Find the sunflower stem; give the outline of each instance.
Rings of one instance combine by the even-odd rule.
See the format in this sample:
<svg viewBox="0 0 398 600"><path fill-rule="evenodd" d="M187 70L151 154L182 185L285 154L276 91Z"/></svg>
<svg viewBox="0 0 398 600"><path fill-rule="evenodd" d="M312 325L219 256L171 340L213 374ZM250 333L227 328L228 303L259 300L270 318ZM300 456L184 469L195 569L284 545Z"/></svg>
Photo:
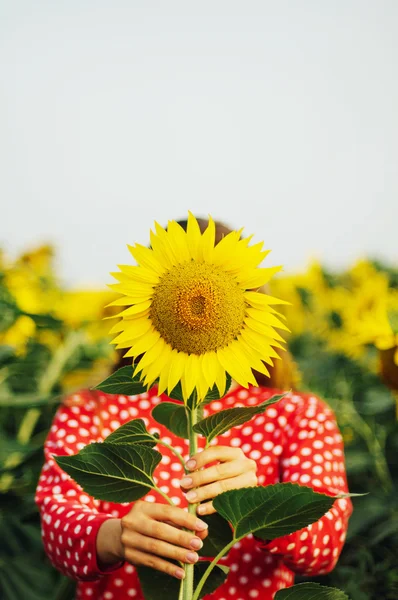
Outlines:
<svg viewBox="0 0 398 600"><path fill-rule="evenodd" d="M197 435L194 431L193 428L197 421L197 416L196 396L193 400L191 408L186 407L187 418L188 422L189 452L190 457L196 454L198 445L197 442ZM193 595L194 573L194 564L185 564L185 577L183 581L183 585L182 600L192 600ZM199 503L189 503L188 510L189 514L196 515L196 510ZM195 533L193 530L191 533ZM195 390L194 394L196 394Z"/></svg>

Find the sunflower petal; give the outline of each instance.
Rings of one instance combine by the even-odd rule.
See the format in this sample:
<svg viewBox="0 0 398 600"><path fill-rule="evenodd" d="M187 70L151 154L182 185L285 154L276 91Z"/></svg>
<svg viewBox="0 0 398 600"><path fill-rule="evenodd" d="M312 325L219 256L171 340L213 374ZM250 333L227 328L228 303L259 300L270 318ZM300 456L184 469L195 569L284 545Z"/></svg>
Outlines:
<svg viewBox="0 0 398 600"><path fill-rule="evenodd" d="M139 244L134 245L136 246L127 246L130 252L137 262L140 265L160 275L161 275L167 270L163 264L159 262L153 250Z"/></svg>
<svg viewBox="0 0 398 600"><path fill-rule="evenodd" d="M201 232L197 221L193 214L189 211L186 237L190 255L194 260L200 260L200 250Z"/></svg>

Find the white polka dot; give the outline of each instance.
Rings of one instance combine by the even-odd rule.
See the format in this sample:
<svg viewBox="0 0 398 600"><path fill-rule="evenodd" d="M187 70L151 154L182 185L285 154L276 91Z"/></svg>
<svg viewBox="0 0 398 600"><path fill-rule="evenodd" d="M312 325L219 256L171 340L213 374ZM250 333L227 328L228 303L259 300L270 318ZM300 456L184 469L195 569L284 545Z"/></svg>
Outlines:
<svg viewBox="0 0 398 600"><path fill-rule="evenodd" d="M261 433L255 433L252 438L254 442L260 442L263 438L263 434Z"/></svg>
<svg viewBox="0 0 398 600"><path fill-rule="evenodd" d="M242 434L246 436L251 435L253 431L253 428L251 426L247 426L242 429Z"/></svg>
<svg viewBox="0 0 398 600"><path fill-rule="evenodd" d="M311 479L309 475L307 474L303 474L302 476L301 474L300 481L303 483L308 483L310 480Z"/></svg>
<svg viewBox="0 0 398 600"><path fill-rule="evenodd" d="M128 590L127 593L128 596L132 597L136 596L137 593L136 590L131 588L131 589Z"/></svg>
<svg viewBox="0 0 398 600"><path fill-rule="evenodd" d="M290 464L294 466L299 464L300 460L299 457L295 456L292 456L290 459Z"/></svg>
<svg viewBox="0 0 398 600"><path fill-rule="evenodd" d="M266 414L271 418L275 418L277 415L278 414L276 409L272 407L267 409Z"/></svg>
<svg viewBox="0 0 398 600"><path fill-rule="evenodd" d="M287 550L289 551L295 548L295 543L291 543L287 546Z"/></svg>
<svg viewBox="0 0 398 600"><path fill-rule="evenodd" d="M324 444L323 442L319 440L315 440L313 443L313 447L316 449L320 449L323 448Z"/></svg>
<svg viewBox="0 0 398 600"><path fill-rule="evenodd" d="M274 423L270 422L271 423L267 423L264 428L267 432L271 433L275 430L275 426Z"/></svg>
<svg viewBox="0 0 398 600"><path fill-rule="evenodd" d="M273 450L273 455L274 453L277 457L278 456L282 453L283 449L282 446L278 445L276 446L275 446Z"/></svg>
<svg viewBox="0 0 398 600"><path fill-rule="evenodd" d="M240 438L232 438L230 442L230 445L234 447L237 447L241 445L241 441Z"/></svg>
<svg viewBox="0 0 398 600"><path fill-rule="evenodd" d="M300 430L297 437L302 440L307 438L308 436L308 432L306 430L302 430L301 432Z"/></svg>
<svg viewBox="0 0 398 600"><path fill-rule="evenodd" d="M81 526L79 525L77 525L74 530L75 535L76 534L80 534L79 533L81 529Z"/></svg>
<svg viewBox="0 0 398 600"><path fill-rule="evenodd" d="M262 582L262 586L267 588L271 586L271 582L272 583L270 579L264 579Z"/></svg>
<svg viewBox="0 0 398 600"><path fill-rule="evenodd" d="M258 597L259 595L259 594L258 590L253 589L249 591L249 597L254 598Z"/></svg>
<svg viewBox="0 0 398 600"><path fill-rule="evenodd" d="M68 423L69 427L78 427L79 424L77 420L71 419L73 420L69 420Z"/></svg>
<svg viewBox="0 0 398 600"><path fill-rule="evenodd" d="M329 540L330 540L330 536L329 535L325 535L323 538L323 542L325 545L328 544Z"/></svg>
<svg viewBox="0 0 398 600"><path fill-rule="evenodd" d="M255 460L259 459L261 456L261 452L258 450L252 450L249 455L250 457L251 458Z"/></svg>
<svg viewBox="0 0 398 600"><path fill-rule="evenodd" d="M151 403L147 400L141 400L139 403L139 407L144 410L150 408Z"/></svg>
<svg viewBox="0 0 398 600"><path fill-rule="evenodd" d="M300 540L303 541L308 538L308 531L303 531L305 532L302 532L300 536Z"/></svg>

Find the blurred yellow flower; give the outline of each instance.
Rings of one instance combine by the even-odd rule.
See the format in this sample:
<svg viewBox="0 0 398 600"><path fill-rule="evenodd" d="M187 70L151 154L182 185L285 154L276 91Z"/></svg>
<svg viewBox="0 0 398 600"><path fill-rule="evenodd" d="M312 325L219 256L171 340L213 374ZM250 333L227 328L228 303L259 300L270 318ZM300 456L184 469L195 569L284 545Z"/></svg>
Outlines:
<svg viewBox="0 0 398 600"><path fill-rule="evenodd" d="M13 347L17 354L23 354L29 339L33 338L36 330L35 322L29 317L23 315L18 318L6 331L0 334L0 345L7 345Z"/></svg>

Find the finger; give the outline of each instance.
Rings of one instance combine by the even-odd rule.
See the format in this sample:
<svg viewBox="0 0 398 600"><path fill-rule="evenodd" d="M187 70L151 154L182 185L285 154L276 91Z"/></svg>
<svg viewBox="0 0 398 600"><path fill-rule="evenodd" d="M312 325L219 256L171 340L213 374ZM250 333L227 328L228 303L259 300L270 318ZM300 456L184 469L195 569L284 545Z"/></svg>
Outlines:
<svg viewBox="0 0 398 600"><path fill-rule="evenodd" d="M208 515L213 514L217 512L213 505L214 504L210 501L211 502L205 502L201 504L198 505L197 509L197 513L201 515Z"/></svg>
<svg viewBox="0 0 398 600"><path fill-rule="evenodd" d="M219 480L238 476L250 470L256 470L256 463L250 459L241 459L218 464L214 466L206 468L202 470L194 472L184 476L180 483L181 487L184 491L191 488L195 488Z"/></svg>
<svg viewBox="0 0 398 600"><path fill-rule="evenodd" d="M193 455L186 463L186 468L191 471L204 467L207 464L216 460L223 462L245 458L243 451L239 448L224 446L212 446L207 449Z"/></svg>
<svg viewBox="0 0 398 600"><path fill-rule="evenodd" d="M180 547L192 550L198 550L202 548L203 544L200 538L189 532L165 523L152 519L142 519L141 521L136 523L135 530L139 533L154 539L161 540Z"/></svg>
<svg viewBox="0 0 398 600"><path fill-rule="evenodd" d="M252 477L251 473L246 473L237 477L226 479L200 487L194 490L189 491L186 495L187 500L191 503L203 502L203 500L212 499L221 493L233 489L238 489L246 487L252 487L257 485L257 478Z"/></svg>
<svg viewBox="0 0 398 600"><path fill-rule="evenodd" d="M146 566L180 579L184 578L185 574L183 569L156 556L134 549L127 549L125 557L127 561L136 566Z"/></svg>
<svg viewBox="0 0 398 600"><path fill-rule="evenodd" d="M197 532L207 530L208 526L205 522L197 518L196 515L192 515L180 508L164 504L156 503L147 503L150 508L146 510L146 514L152 518L159 521L168 521L177 526L186 528ZM134 523L134 528L136 527L136 523Z"/></svg>
<svg viewBox="0 0 398 600"><path fill-rule="evenodd" d="M192 550L188 550L174 545L167 542L144 535L140 533L131 531L125 537L123 543L126 549L125 554L129 548L138 550L149 554L171 559L186 563L190 563L192 564L198 561L199 557L197 553Z"/></svg>
<svg viewBox="0 0 398 600"><path fill-rule="evenodd" d="M206 538L208 535L208 529L204 529L203 531L196 530L195 533L196 537L198 537L202 540ZM170 521L165 521L165 523L177 529L181 529L175 525Z"/></svg>

